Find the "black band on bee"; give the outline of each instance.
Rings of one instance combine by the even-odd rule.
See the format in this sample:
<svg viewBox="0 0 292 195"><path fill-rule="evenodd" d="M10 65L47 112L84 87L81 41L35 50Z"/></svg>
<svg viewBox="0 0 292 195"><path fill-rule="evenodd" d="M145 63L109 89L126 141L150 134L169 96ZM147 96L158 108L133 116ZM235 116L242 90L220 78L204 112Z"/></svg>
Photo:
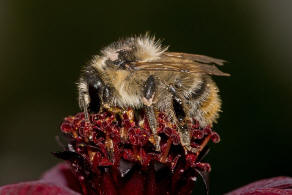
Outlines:
<svg viewBox="0 0 292 195"><path fill-rule="evenodd" d="M144 88L144 97L147 99L151 99L155 91L156 86L155 84L155 80L153 75L149 76L145 83Z"/></svg>

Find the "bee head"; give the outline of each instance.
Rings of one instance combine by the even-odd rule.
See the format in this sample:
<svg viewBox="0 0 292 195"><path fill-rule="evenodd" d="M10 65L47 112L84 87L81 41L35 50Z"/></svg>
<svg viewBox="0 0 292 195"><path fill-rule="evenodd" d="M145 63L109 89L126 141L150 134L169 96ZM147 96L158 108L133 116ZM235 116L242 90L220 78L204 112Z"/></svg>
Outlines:
<svg viewBox="0 0 292 195"><path fill-rule="evenodd" d="M106 61L105 62L107 66L113 69L120 69L124 70L127 69L130 63L136 61L136 59L133 51L135 50L132 48L130 49L121 49L116 51L108 57Z"/></svg>

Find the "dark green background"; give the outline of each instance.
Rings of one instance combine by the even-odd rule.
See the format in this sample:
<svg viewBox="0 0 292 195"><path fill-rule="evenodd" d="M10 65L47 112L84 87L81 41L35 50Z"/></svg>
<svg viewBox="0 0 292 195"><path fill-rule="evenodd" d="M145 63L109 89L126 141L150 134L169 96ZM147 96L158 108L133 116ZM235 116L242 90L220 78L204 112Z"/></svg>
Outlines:
<svg viewBox="0 0 292 195"><path fill-rule="evenodd" d="M249 182L263 178L282 175L292 176L292 159L291 155L292 139L291 117L292 83L292 21L292 1L288 0L229 0L155 1L103 1L17 0L0 0L0 87L1 93L0 104L0 184L36 179L45 170L58 162L50 153L59 149L54 137L59 131L60 123L65 116L78 112L75 82L78 78L80 69L99 49L111 42L125 36L150 31L170 45L170 50L203 54L228 60L223 70L232 74L230 78L215 78L220 88L223 101L223 112L215 129L221 134L222 142L214 146L208 157L212 165L211 182L211 194L221 194Z"/></svg>

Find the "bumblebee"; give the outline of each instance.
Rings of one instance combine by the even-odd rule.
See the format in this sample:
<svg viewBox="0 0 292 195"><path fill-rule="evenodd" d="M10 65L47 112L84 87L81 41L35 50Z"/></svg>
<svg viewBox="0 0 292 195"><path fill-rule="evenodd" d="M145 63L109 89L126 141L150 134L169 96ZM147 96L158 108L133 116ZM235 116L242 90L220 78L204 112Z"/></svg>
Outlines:
<svg viewBox="0 0 292 195"><path fill-rule="evenodd" d="M118 107L122 109L131 108L135 110L143 109L147 117L149 125L154 137L154 145L156 150L160 151L160 138L157 132L157 125L155 112L160 111L166 113L169 120L175 124L178 128L181 143L188 152L196 150L190 146L190 135L185 124L195 118L202 127L213 124L218 117L221 105L221 101L218 94L218 88L211 78L210 75L223 76L228 76L230 75L221 71L216 67L222 65L226 61L202 55L173 52L169 52L167 47L163 47L161 43L148 35L142 36L135 36L115 42L101 50L100 55L94 56L89 65L85 67L78 82L79 96L79 104L88 120L88 112L98 112L102 108Z"/></svg>

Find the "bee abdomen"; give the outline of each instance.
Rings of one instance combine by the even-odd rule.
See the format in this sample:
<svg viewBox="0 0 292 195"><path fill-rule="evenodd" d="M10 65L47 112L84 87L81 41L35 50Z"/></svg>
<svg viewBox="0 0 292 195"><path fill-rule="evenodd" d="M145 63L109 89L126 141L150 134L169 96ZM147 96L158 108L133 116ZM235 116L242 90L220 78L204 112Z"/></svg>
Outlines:
<svg viewBox="0 0 292 195"><path fill-rule="evenodd" d="M218 92L219 91L215 83L210 79L206 84L206 89L204 95L203 94L204 97L199 100L199 105L197 109L197 114L198 112L201 117L202 115L202 124L209 125L213 126L212 125L217 119L219 115L219 112L221 108L221 101L219 97Z"/></svg>

